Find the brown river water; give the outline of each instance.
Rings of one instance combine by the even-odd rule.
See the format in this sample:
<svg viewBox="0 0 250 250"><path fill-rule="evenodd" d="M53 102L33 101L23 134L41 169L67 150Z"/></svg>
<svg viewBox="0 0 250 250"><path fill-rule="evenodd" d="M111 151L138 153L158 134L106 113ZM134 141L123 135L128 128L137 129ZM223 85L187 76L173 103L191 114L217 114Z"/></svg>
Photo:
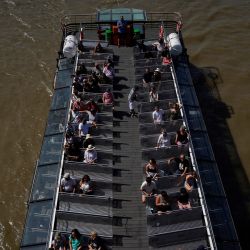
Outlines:
<svg viewBox="0 0 250 250"><path fill-rule="evenodd" d="M250 137L249 129L250 121L250 45L250 1L232 0L181 1L171 0L152 1L146 0L104 0L100 1L84 0L0 0L0 29L1 33L0 44L0 115L2 132L0 146L0 249L18 249L22 234L26 211L26 202L28 198L36 160L40 149L53 90L52 84L56 67L56 59L61 37L60 24L60 19L64 14L73 13L92 13L101 8L122 7L139 8L151 11L180 12L183 17L183 36L190 57L190 61L196 68L216 71L217 76L211 92L215 94L222 108L217 111L214 107L204 109L204 114L208 113L208 120L211 125L208 129L215 152L220 167L221 175L229 201L242 246L247 249L248 231L244 228L249 227L250 195L249 185L250 169L249 160L250 150L248 144ZM209 114L212 109L214 115Z"/></svg>

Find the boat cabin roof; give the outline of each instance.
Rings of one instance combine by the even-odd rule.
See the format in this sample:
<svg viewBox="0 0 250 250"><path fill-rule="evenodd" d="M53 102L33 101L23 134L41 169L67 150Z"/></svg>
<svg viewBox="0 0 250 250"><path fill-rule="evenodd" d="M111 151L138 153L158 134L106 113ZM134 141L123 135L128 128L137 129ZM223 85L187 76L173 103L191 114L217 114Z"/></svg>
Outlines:
<svg viewBox="0 0 250 250"><path fill-rule="evenodd" d="M126 8L114 8L116 9L111 9L99 10L97 14L97 21L104 22L115 22L118 20L120 20L120 17L123 16L125 20L130 21L146 21L147 19L146 13L145 11L140 9Z"/></svg>

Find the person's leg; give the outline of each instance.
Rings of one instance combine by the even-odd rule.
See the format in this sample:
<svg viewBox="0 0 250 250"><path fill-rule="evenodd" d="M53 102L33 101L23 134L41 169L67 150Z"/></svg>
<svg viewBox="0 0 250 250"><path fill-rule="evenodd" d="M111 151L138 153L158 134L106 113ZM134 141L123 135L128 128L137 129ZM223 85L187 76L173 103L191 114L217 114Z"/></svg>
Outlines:
<svg viewBox="0 0 250 250"><path fill-rule="evenodd" d="M146 202L146 197L143 193L142 195L142 203L145 204Z"/></svg>

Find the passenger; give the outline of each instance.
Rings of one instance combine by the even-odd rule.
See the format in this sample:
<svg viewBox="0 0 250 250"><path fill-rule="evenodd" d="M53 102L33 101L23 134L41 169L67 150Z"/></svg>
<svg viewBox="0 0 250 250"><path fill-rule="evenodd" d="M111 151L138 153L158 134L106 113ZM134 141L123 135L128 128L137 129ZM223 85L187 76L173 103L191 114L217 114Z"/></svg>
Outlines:
<svg viewBox="0 0 250 250"><path fill-rule="evenodd" d="M80 160L81 156L81 152L80 149L81 145L80 140L78 143L78 138L74 137L73 137L71 142L67 145L65 145L65 159L71 161L76 161Z"/></svg>
<svg viewBox="0 0 250 250"><path fill-rule="evenodd" d="M129 95L128 96L128 101L130 113L131 118L132 117L137 116L137 114L135 110L135 107L137 99L138 95L137 97L138 86L133 87L130 91Z"/></svg>
<svg viewBox="0 0 250 250"><path fill-rule="evenodd" d="M191 192L196 186L196 182L198 178L198 177L195 171L191 171L190 173L186 175L184 186L187 191L187 192Z"/></svg>
<svg viewBox="0 0 250 250"><path fill-rule="evenodd" d="M83 74L87 74L87 69L83 63L79 64L77 67L76 74L77 76Z"/></svg>
<svg viewBox="0 0 250 250"><path fill-rule="evenodd" d="M99 41L95 47L93 53L94 51L94 54L98 53L102 53L103 52L103 48L100 41Z"/></svg>
<svg viewBox="0 0 250 250"><path fill-rule="evenodd" d="M90 134L87 134L85 140L83 142L83 147L86 148L90 145L95 146L95 143L93 138L92 138Z"/></svg>
<svg viewBox="0 0 250 250"><path fill-rule="evenodd" d="M172 210L171 205L170 197L168 195L166 191L162 191L161 194L157 195L155 202L156 207L158 214L164 213Z"/></svg>
<svg viewBox="0 0 250 250"><path fill-rule="evenodd" d="M176 174L183 176L185 176L185 174L190 172L190 165L188 159L186 159L184 154L180 154L180 156L179 157L175 157L171 158L168 160L168 164L170 164L172 160L174 160L176 165L178 165L178 170L177 168Z"/></svg>
<svg viewBox="0 0 250 250"><path fill-rule="evenodd" d="M83 110L84 110L85 106L84 102L80 100L82 99L78 98L72 102L71 110L72 112L72 116L75 116L76 112Z"/></svg>
<svg viewBox="0 0 250 250"><path fill-rule="evenodd" d="M53 239L51 247L50 249L57 250L66 250L67 242L66 237L64 236L59 232L57 232L54 237L54 241Z"/></svg>
<svg viewBox="0 0 250 250"><path fill-rule="evenodd" d="M187 209L191 208L191 203L190 205L189 197L188 193L185 188L181 188L180 190L180 194L178 198L178 201L177 201L179 209Z"/></svg>
<svg viewBox="0 0 250 250"><path fill-rule="evenodd" d="M164 111L161 109L159 109L159 106L155 106L155 110L152 114L153 121L155 125L158 125L163 124L164 120L163 122Z"/></svg>
<svg viewBox="0 0 250 250"><path fill-rule="evenodd" d="M175 120L180 118L180 110L182 107L182 105L178 103L173 103L175 104L169 103L170 109L170 114L171 112L170 116L170 120Z"/></svg>
<svg viewBox="0 0 250 250"><path fill-rule="evenodd" d="M95 66L93 70L92 71L99 77L103 74L103 70L101 66L99 65L101 64L95 63Z"/></svg>
<svg viewBox="0 0 250 250"><path fill-rule="evenodd" d="M97 160L97 153L94 146L90 144L85 151L84 156L84 163L90 164L94 164Z"/></svg>
<svg viewBox="0 0 250 250"><path fill-rule="evenodd" d="M189 135L185 127L185 126L182 125L178 131L176 133L175 144L179 145L180 146L184 144L187 144L188 143L188 139Z"/></svg>
<svg viewBox="0 0 250 250"><path fill-rule="evenodd" d="M164 40L163 38L160 38L158 41L152 44L155 48L156 46L157 52L157 56L160 57L165 47Z"/></svg>
<svg viewBox="0 0 250 250"><path fill-rule="evenodd" d="M93 186L89 176L88 175L84 175L80 181L79 183L79 187L80 193L87 194L92 194L93 192Z"/></svg>
<svg viewBox="0 0 250 250"><path fill-rule="evenodd" d="M95 109L91 109L90 111L88 110L80 111L83 112L84 112L88 114L88 123L95 127L96 127L97 113Z"/></svg>
<svg viewBox="0 0 250 250"><path fill-rule="evenodd" d="M107 90L103 93L102 98L103 103L108 105L109 104L113 104L113 99L114 101L113 95L110 90L109 88L107 89L105 89Z"/></svg>
<svg viewBox="0 0 250 250"><path fill-rule="evenodd" d="M143 87L147 89L149 89L149 87L152 81L153 77L153 72L150 71L150 68L146 68L145 71L145 72L143 76Z"/></svg>
<svg viewBox="0 0 250 250"><path fill-rule="evenodd" d="M157 164L155 159L151 158L153 159L150 159L148 163L146 164L145 169L146 175L147 177L151 177L153 180L157 180L160 175L159 172Z"/></svg>
<svg viewBox="0 0 250 250"><path fill-rule="evenodd" d="M89 92L94 93L99 93L100 91L99 83L98 82L98 78L96 77L93 76L95 75L92 75L88 77L89 91Z"/></svg>
<svg viewBox="0 0 250 250"><path fill-rule="evenodd" d="M104 65L103 72L104 75L106 80L106 83L110 83L110 82L112 83L115 77L115 72L113 67L111 67L110 63L108 63Z"/></svg>
<svg viewBox="0 0 250 250"><path fill-rule="evenodd" d="M83 92L83 83L78 80L79 79L74 79L73 82L72 86L73 86L75 92L76 90L78 94L79 91L80 93Z"/></svg>
<svg viewBox="0 0 250 250"><path fill-rule="evenodd" d="M152 196L156 193L157 190L156 185L154 181L153 182L151 177L146 177L146 179L142 184L140 188L140 189L142 193L142 203L146 203L146 198Z"/></svg>
<svg viewBox="0 0 250 250"><path fill-rule="evenodd" d="M154 70L153 79L153 83L150 85L156 88L156 90L160 90L159 89L161 82L161 77L162 79L161 74L161 72L159 68L157 68Z"/></svg>
<svg viewBox="0 0 250 250"><path fill-rule="evenodd" d="M157 148L170 148L171 144L171 137L170 137L165 129L163 129L158 139L157 144Z"/></svg>
<svg viewBox="0 0 250 250"><path fill-rule="evenodd" d="M115 65L113 61L113 56L110 56L110 54L107 58L107 62L113 69L115 66Z"/></svg>
<svg viewBox="0 0 250 250"><path fill-rule="evenodd" d="M103 244L101 239L98 235L97 237L97 233L94 231L92 232L91 232L88 242L88 249L91 250L102 250L103 248Z"/></svg>
<svg viewBox="0 0 250 250"><path fill-rule="evenodd" d="M117 21L118 33L118 46L119 48L122 42L126 47L126 25L127 25L126 21L125 21L123 16L121 16L120 20Z"/></svg>
<svg viewBox="0 0 250 250"><path fill-rule="evenodd" d="M73 229L71 232L71 235L69 237L69 246L70 250L83 250L84 245L84 241L83 238L80 233L77 229Z"/></svg>
<svg viewBox="0 0 250 250"><path fill-rule="evenodd" d="M151 89L149 93L149 100L150 102L154 102L158 101L158 90L157 92L156 87L151 87Z"/></svg>
<svg viewBox="0 0 250 250"><path fill-rule="evenodd" d="M95 114L99 112L100 112L100 110L96 102L92 99L88 101L86 105L87 106L87 110L90 111L92 110Z"/></svg>
<svg viewBox="0 0 250 250"><path fill-rule="evenodd" d="M90 131L91 125L92 123L83 118L82 117L78 126L79 136L79 137L83 137L87 135L88 133L89 135L89 129Z"/></svg>
<svg viewBox="0 0 250 250"><path fill-rule="evenodd" d="M60 191L63 192L67 192L71 193L72 191L74 194L76 186L76 182L75 179L71 178L70 174L69 173L65 173L62 179L61 180Z"/></svg>

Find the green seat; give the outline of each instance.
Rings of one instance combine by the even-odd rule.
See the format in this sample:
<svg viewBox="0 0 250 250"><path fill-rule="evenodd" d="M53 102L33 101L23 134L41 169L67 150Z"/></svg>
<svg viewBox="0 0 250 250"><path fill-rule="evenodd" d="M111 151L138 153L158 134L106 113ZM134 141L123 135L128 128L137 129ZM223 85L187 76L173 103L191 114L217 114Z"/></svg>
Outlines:
<svg viewBox="0 0 250 250"><path fill-rule="evenodd" d="M112 32L111 29L107 29L106 31L105 29L105 40L109 42L110 41L111 41Z"/></svg>
<svg viewBox="0 0 250 250"><path fill-rule="evenodd" d="M135 39L140 39L140 30L138 29L134 29L134 33Z"/></svg>

